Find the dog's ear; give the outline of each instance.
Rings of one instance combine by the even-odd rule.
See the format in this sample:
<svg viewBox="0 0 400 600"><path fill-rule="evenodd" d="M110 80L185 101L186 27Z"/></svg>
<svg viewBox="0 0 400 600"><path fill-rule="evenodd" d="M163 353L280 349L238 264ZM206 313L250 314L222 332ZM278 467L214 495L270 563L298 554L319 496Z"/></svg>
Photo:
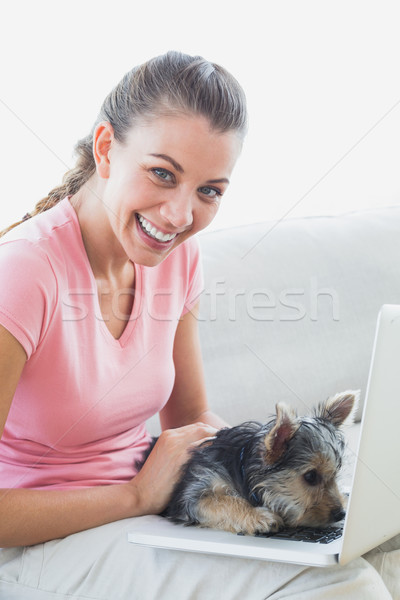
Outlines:
<svg viewBox="0 0 400 600"><path fill-rule="evenodd" d="M349 390L337 394L331 397L325 402L319 405L315 412L315 416L331 422L334 426L339 427L343 425L350 425L353 423L358 407L360 395L360 390Z"/></svg>
<svg viewBox="0 0 400 600"><path fill-rule="evenodd" d="M285 451L290 440L296 432L300 425L300 424L295 413L290 410L284 403L278 403L276 407L277 416L275 424L266 436L264 441L266 449L266 462L271 465L278 461Z"/></svg>

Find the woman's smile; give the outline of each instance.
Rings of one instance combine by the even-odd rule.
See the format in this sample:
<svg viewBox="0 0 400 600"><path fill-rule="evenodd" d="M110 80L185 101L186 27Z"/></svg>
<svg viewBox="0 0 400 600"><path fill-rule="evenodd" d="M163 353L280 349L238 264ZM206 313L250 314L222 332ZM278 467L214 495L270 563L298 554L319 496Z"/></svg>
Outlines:
<svg viewBox="0 0 400 600"><path fill-rule="evenodd" d="M136 219L137 229L140 239L151 248L157 250L165 251L170 249L174 243L175 239L179 234L177 233L169 234L159 229L152 223L138 213L135 214Z"/></svg>
<svg viewBox="0 0 400 600"><path fill-rule="evenodd" d="M149 236L162 242L168 242L172 240L176 237L177 233L172 233L164 232L153 224L152 222L147 220L141 215L137 212L136 216L142 228Z"/></svg>

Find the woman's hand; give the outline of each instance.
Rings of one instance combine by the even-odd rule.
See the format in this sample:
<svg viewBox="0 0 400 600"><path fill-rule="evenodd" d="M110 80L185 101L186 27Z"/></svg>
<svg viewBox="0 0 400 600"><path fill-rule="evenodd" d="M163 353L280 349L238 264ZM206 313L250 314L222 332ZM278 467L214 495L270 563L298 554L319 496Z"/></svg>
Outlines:
<svg viewBox="0 0 400 600"><path fill-rule="evenodd" d="M163 511L168 503L174 486L179 478L181 468L188 460L191 449L210 438L214 437L218 430L213 427L203 423L195 423L175 429L164 430L140 471L128 485L134 491L135 499L136 514L157 514Z"/></svg>

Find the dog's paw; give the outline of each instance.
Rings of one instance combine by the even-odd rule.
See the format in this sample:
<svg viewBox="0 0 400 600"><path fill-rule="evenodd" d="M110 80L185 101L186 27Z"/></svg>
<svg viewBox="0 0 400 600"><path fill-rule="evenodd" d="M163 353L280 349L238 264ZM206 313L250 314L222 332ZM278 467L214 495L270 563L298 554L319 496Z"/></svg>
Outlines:
<svg viewBox="0 0 400 600"><path fill-rule="evenodd" d="M244 533L251 535L262 533L274 533L283 527L283 521L278 515L263 507L255 507L246 520Z"/></svg>

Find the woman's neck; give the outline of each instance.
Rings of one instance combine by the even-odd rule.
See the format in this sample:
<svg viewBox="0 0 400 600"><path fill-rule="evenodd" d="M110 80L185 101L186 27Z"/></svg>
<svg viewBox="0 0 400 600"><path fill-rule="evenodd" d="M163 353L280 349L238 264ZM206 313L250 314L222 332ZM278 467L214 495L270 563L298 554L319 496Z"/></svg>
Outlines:
<svg viewBox="0 0 400 600"><path fill-rule="evenodd" d="M102 201L101 187L91 178L77 193L70 197L70 202L77 215L86 252L95 278L110 281L118 279L122 274L133 271L131 262L121 246L112 229L105 206Z"/></svg>

